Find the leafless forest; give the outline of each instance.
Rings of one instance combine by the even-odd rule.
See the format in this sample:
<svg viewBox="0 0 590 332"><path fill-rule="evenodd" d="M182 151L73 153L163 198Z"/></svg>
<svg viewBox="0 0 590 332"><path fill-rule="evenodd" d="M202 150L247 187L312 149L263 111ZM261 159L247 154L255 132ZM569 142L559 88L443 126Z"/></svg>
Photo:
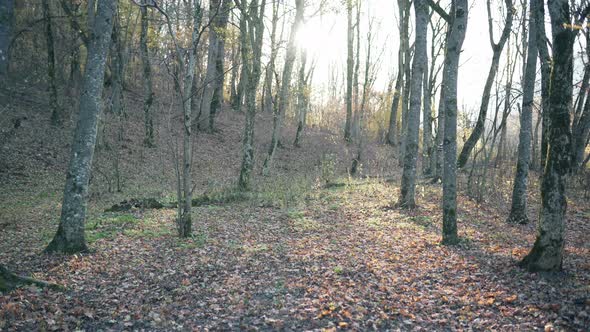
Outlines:
<svg viewBox="0 0 590 332"><path fill-rule="evenodd" d="M583 0L0 0L0 331L304 331L369 330L392 331L589 331L590 319L590 1Z"/></svg>

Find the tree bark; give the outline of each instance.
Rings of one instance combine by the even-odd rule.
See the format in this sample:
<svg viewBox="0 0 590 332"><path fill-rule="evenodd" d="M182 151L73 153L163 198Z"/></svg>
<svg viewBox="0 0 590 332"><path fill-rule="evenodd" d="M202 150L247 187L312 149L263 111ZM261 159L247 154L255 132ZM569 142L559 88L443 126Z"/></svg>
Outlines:
<svg viewBox="0 0 590 332"><path fill-rule="evenodd" d="M553 52L553 61L554 67L551 75L550 94L550 126L549 149L541 186L541 199L542 203L537 236L533 248L519 264L529 271L560 271L562 267L564 247L565 220L567 207L566 192L566 181L571 162L570 157L571 139L569 110L572 103L573 57L573 46L575 38L575 32L563 22L571 23L569 0L549 0L548 4L552 26Z"/></svg>
<svg viewBox="0 0 590 332"><path fill-rule="evenodd" d="M410 105L407 118L407 132L405 138L405 146L403 168L400 191L401 191L399 206L405 208L412 209L416 207L415 198L416 166L417 162L419 143L419 134L420 114L423 84L423 79L427 62L427 40L428 18L428 6L425 0L414 0L415 18L415 52L412 65L411 92Z"/></svg>
<svg viewBox="0 0 590 332"><path fill-rule="evenodd" d="M277 29L279 18L279 0L273 0L272 3L273 12L272 15L271 27L270 42L270 49L271 51L268 65L267 65L265 73L265 78L263 87L264 89L264 95L263 108L264 112L271 113L273 109L273 97L272 86L275 67L276 58L278 53L278 49L276 40L277 38Z"/></svg>
<svg viewBox="0 0 590 332"><path fill-rule="evenodd" d="M54 125L58 125L62 124L64 116L58 102L58 96L56 83L55 64L55 55L53 38L51 10L50 5L48 0L43 0L42 3L43 14L45 19L45 29L47 53L47 70L49 82L48 81L49 104L51 112L51 123Z"/></svg>
<svg viewBox="0 0 590 332"><path fill-rule="evenodd" d="M352 16L353 8L353 4L352 0L347 0L346 4L347 6L347 69L346 80L347 84L346 91L346 116L344 134L344 140L347 142L351 142L352 138L352 130L353 96L353 78L354 58L353 49L354 39L353 20Z"/></svg>
<svg viewBox="0 0 590 332"><path fill-rule="evenodd" d="M468 0L454 0L452 4L452 18L445 60L445 66L447 71L444 96L445 96L445 102L444 139L443 143L444 155L443 178L443 233L442 244L456 244L458 241L457 226L457 184L456 177L457 165L456 161L457 149L456 134L457 136L457 87L459 60L462 47L466 32L468 16Z"/></svg>
<svg viewBox="0 0 590 332"><path fill-rule="evenodd" d="M528 39L528 45L523 90L523 103L520 118L520 127L518 151L518 158L513 190L511 210L507 222L512 223L525 224L529 222L527 214L527 199L528 177L531 155L532 118L532 114L538 53L537 49L536 22L536 9L538 0L530 0L530 7Z"/></svg>
<svg viewBox="0 0 590 332"><path fill-rule="evenodd" d="M496 45L494 41L493 32L493 22L491 12L491 7L490 0L487 0L488 22L490 41L493 52L492 62L484 88L478 118L474 129L465 143L462 149L457 162L459 168L463 168L467 162L473 149L479 140L484 130L488 107L491 95L491 91L499 66L501 54L511 32L513 17L512 0L505 0L505 5L507 13L506 22L499 41Z"/></svg>
<svg viewBox="0 0 590 332"><path fill-rule="evenodd" d="M142 73L144 81L144 103L143 107L144 117L144 144L148 147L154 147L155 145L154 129L152 108L154 97L151 66L149 55L148 42L148 14L146 6L140 6L141 20L140 43L139 47L140 55L142 65Z"/></svg>
<svg viewBox="0 0 590 332"><path fill-rule="evenodd" d="M294 143L294 147L300 147L300 139L305 125L309 100L308 84L306 74L307 53L305 49L301 49L300 54L301 52L301 62L299 72L298 82L297 97L297 128Z"/></svg>
<svg viewBox="0 0 590 332"><path fill-rule="evenodd" d="M101 106L101 100L105 67L111 36L111 31L113 27L113 17L117 4L117 0L103 0L98 5L93 32L93 37L89 46L82 90L80 98L80 106L79 117L74 136L70 158L70 162L67 173L60 223L56 234L46 249L47 252L75 253L87 250L84 231L84 225L86 214L86 204L93 156L97 133L97 124Z"/></svg>
<svg viewBox="0 0 590 332"><path fill-rule="evenodd" d="M225 41L223 34L227 26L230 8L231 0L213 0L210 2L209 15L210 22L209 31L209 42L207 68L205 82L205 87L202 102L201 113L199 119L199 128L210 131L214 130L214 123L215 116L222 104L224 75Z"/></svg>
<svg viewBox="0 0 590 332"><path fill-rule="evenodd" d="M240 22L240 29L242 33L242 76L241 81L248 85L243 88L246 95L246 105L247 109L243 143L243 157L240 172L238 185L241 190L250 190L251 175L254 165L254 129L256 109L256 94L260 79L261 71L261 57L264 29L264 11L266 4L266 0L261 0L259 5L258 0L251 0L247 9L245 2L241 2L235 1L242 14L242 19Z"/></svg>

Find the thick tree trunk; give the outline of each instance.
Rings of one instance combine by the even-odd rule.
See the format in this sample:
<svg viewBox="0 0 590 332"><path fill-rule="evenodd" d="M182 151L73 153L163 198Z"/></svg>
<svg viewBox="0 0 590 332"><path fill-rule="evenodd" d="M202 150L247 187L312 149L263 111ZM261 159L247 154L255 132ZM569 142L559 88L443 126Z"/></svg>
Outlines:
<svg viewBox="0 0 590 332"><path fill-rule="evenodd" d="M553 62L554 66L551 77L550 92L550 125L549 150L541 186L541 194L542 202L537 237L531 252L521 260L520 265L530 271L558 271L562 269L564 246L565 220L567 207L566 190L566 181L571 162L570 157L571 139L569 110L572 103L573 55L573 46L575 38L575 32L563 22L571 22L569 4L568 0L550 0L548 3L552 26L553 46Z"/></svg>
<svg viewBox="0 0 590 332"><path fill-rule="evenodd" d="M9 64L9 48L12 36L13 31L14 17L14 0L4 0L0 2L0 80L4 80L8 74Z"/></svg>
<svg viewBox="0 0 590 332"><path fill-rule="evenodd" d="M425 0L414 0L415 18L415 30L416 34L415 41L415 52L412 65L411 94L410 105L407 118L407 133L405 137L405 145L403 169L400 191L401 191L399 206L405 208L411 209L415 207L415 193L416 171L419 143L419 135L420 113L421 106L423 85L422 81L425 73L425 67L427 63L427 42L428 16L428 6Z"/></svg>
<svg viewBox="0 0 590 332"><path fill-rule="evenodd" d="M268 154L264 162L263 169L263 174L268 175L271 168L278 144L281 138L281 130L286 110L289 106L290 97L289 93L291 89L291 80L294 64L296 57L296 35L300 25L302 23L304 11L304 0L296 0L296 15L291 30L287 47L285 63L284 65L277 112L274 113L273 120L273 129L270 147Z"/></svg>
<svg viewBox="0 0 590 332"><path fill-rule="evenodd" d="M515 223L524 224L528 223L527 208L527 195L529 167L531 158L532 115L533 103L538 53L537 49L536 22L536 15L537 0L530 0L530 12L528 46L526 64L523 88L523 103L520 118L520 127L517 166L512 196L512 202L510 214L508 218L508 223Z"/></svg>
<svg viewBox="0 0 590 332"><path fill-rule="evenodd" d="M67 173L60 223L56 234L46 249L47 252L56 252L73 253L87 250L84 231L84 225L86 214L86 203L93 156L97 133L97 124L101 106L101 100L105 67L111 36L111 32L113 25L113 17L117 4L117 0L105 0L99 2L93 29L93 37L89 47L80 102L79 117L74 136L70 158L70 162Z"/></svg>
<svg viewBox="0 0 590 332"><path fill-rule="evenodd" d="M141 17L140 46L139 44L140 57L142 64L142 73L144 81L144 103L143 107L144 117L144 144L148 147L155 147L154 129L152 108L154 97L152 78L151 65L149 56L148 41L148 15L146 6L140 7Z"/></svg>
<svg viewBox="0 0 590 332"><path fill-rule="evenodd" d="M473 149L479 140L484 130L488 107L491 95L491 91L499 66L501 54L511 32L513 17L512 0L505 0L505 5L507 12L506 22L499 41L496 45L494 41L493 34L493 23L491 13L491 7L490 0L488 0L487 4L490 41L493 52L492 62L484 88L478 118L474 129L465 143L458 158L458 168L463 168L467 162Z"/></svg>
<svg viewBox="0 0 590 332"><path fill-rule="evenodd" d="M468 0L453 0L452 21L449 34L447 50L445 58L446 78L444 95L445 99L444 141L443 143L444 155L443 178L443 236L442 240L443 244L454 244L458 242L457 225L457 181L456 177L457 165L456 161L457 149L456 134L457 136L457 91L459 59L467 27L468 13Z"/></svg>

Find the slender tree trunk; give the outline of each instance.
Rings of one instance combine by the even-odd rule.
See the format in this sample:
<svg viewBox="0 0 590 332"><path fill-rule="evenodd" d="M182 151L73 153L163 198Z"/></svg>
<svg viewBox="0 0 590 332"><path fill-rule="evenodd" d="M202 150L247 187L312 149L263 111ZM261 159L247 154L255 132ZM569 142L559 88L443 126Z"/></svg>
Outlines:
<svg viewBox="0 0 590 332"><path fill-rule="evenodd" d="M416 171L419 143L419 134L420 114L423 84L422 82L425 72L425 67L427 63L427 42L428 16L428 6L425 0L414 0L415 18L415 30L416 34L415 41L415 52L412 65L411 92L410 106L407 118L407 133L405 137L405 145L403 169L401 184L401 192L399 206L410 209L415 208L415 193Z"/></svg>
<svg viewBox="0 0 590 332"><path fill-rule="evenodd" d="M181 53L177 52L179 62L180 72L184 75L183 80L182 94L183 118L183 139L182 182L182 197L178 197L179 208L182 204L182 212L178 217L178 227L179 237L183 238L190 237L192 233L192 144L193 140L192 133L192 94L195 74L196 56L199 40L199 31L201 24L202 9L199 1L195 1L192 16L193 23L191 41L191 50L189 51L188 62L186 66L182 65Z"/></svg>
<svg viewBox="0 0 590 332"><path fill-rule="evenodd" d="M443 184L443 236L442 240L443 244L454 244L458 242L457 225L457 182L456 176L457 166L456 162L457 148L456 138L457 132L457 91L459 59L467 27L468 13L468 0L453 0L452 18L445 61L445 65L447 72L445 86L445 105L444 140L443 145L444 151Z"/></svg>
<svg viewBox="0 0 590 332"><path fill-rule="evenodd" d="M221 107L223 95L224 69L225 47L225 40L223 35L228 23L231 0L210 0L209 16L210 22L208 55L207 68L204 92L202 101L201 112L199 119L199 128L210 131L214 131L215 116Z"/></svg>
<svg viewBox="0 0 590 332"><path fill-rule="evenodd" d="M42 3L43 12L45 20L45 28L47 49L48 75L49 83L48 81L49 104L51 112L51 123L54 125L58 125L62 124L64 116L58 102L57 86L55 70L55 57L52 26L52 15L49 0L43 0Z"/></svg>
<svg viewBox="0 0 590 332"><path fill-rule="evenodd" d="M279 18L279 0L272 0L272 7L273 9L271 25L270 46L271 51L270 56L269 62L266 68L265 75L264 86L263 84L264 93L263 108L264 112L271 113L273 109L273 96L272 87L273 79L275 68L275 63L278 51L277 42L277 29Z"/></svg>
<svg viewBox="0 0 590 332"><path fill-rule="evenodd" d="M422 173L425 177L432 175L431 160L433 155L432 128L432 113L430 89L430 78L428 61L426 61L424 65L423 97L423 129L422 140L423 144L422 163Z"/></svg>
<svg viewBox="0 0 590 332"><path fill-rule="evenodd" d="M467 162L471 153L471 152L479 140L484 130L488 107L491 94L491 90L498 70L501 54L512 29L513 14L512 5L512 0L505 0L505 5L507 12L506 22L499 41L496 45L494 41L493 32L493 22L491 14L491 7L490 0L487 0L488 20L490 39L493 52L492 62L484 88L478 118L474 129L465 143L462 149L457 162L459 168L463 168Z"/></svg>
<svg viewBox="0 0 590 332"><path fill-rule="evenodd" d="M112 39L110 56L111 54L111 69L112 87L111 108L111 112L119 116L125 114L124 105L123 85L124 63L123 47L121 37L120 18L118 14L116 14L114 24L111 40Z"/></svg>
<svg viewBox="0 0 590 332"><path fill-rule="evenodd" d="M297 111L298 117L296 134L294 142L294 147L300 147L300 140L302 132L304 128L307 113L308 101L308 96L306 76L306 71L307 53L305 49L301 49L300 53L301 53L300 61L301 61L299 72L298 82L297 97Z"/></svg>
<svg viewBox="0 0 590 332"><path fill-rule="evenodd" d="M353 50L354 40L353 19L352 15L353 11L353 4L352 0L347 0L346 5L347 3L347 73L346 80L347 78L346 97L346 116L344 134L344 140L347 142L351 142L352 138L352 133L353 99L353 79L354 57Z"/></svg>
<svg viewBox="0 0 590 332"><path fill-rule="evenodd" d="M286 52L286 57L283 71L279 97L278 112L274 112L273 123L273 130L271 142L268 154L264 162L263 169L263 174L268 175L270 171L276 150L281 137L282 124L286 110L289 106L290 97L289 93L291 89L291 78L294 64L296 57L296 34L303 20L304 6L304 0L296 0L296 15L291 30Z"/></svg>
<svg viewBox="0 0 590 332"><path fill-rule="evenodd" d="M209 41L207 63L207 68L205 77L203 98L202 98L201 103L199 121L199 129L208 131L211 114L212 104L215 87L216 78L219 74L217 71L216 60L217 62L219 47L218 48L219 36L216 30L217 26L216 22L221 6L221 0L211 0L209 4Z"/></svg>
<svg viewBox="0 0 590 332"><path fill-rule="evenodd" d="M242 33L242 75L242 81L248 83L245 89L247 110L243 146L243 156L238 185L241 190L250 190L251 175L254 165L254 129L256 109L256 94L260 79L261 71L261 53L263 40L264 26L264 11L267 0L261 0L260 4L255 0L251 0L249 5L250 9L246 8L245 1L238 5L242 14L242 19L240 23L240 29Z"/></svg>
<svg viewBox="0 0 590 332"><path fill-rule="evenodd" d="M0 80L4 80L8 74L9 64L9 49L10 43L12 36L14 20L14 0L4 0L0 2Z"/></svg>
<svg viewBox="0 0 590 332"><path fill-rule="evenodd" d="M101 106L101 99L103 87L103 80L107 55L110 43L111 33L113 25L113 17L117 4L117 0L105 0L99 2L93 29L93 37L89 45L82 91L80 98L80 108L79 117L74 136L71 153L70 162L67 173L60 223L56 234L46 249L47 252L56 252L73 253L87 250L84 231L84 225L86 214L86 203L93 156L97 133L97 124Z"/></svg>
<svg viewBox="0 0 590 332"><path fill-rule="evenodd" d="M586 63L584 78L580 90L578 102L573 123L572 134L573 139L572 152L572 171L582 170L581 166L584 158L584 153L590 134L590 94L588 93L590 76L590 64ZM586 54L588 59L590 59L590 33L585 30L586 48Z"/></svg>
<svg viewBox="0 0 590 332"><path fill-rule="evenodd" d="M573 55L573 46L575 38L575 32L563 22L571 23L569 0L549 0L548 5L551 19L553 43L553 62L554 66L551 77L550 92L550 144L541 186L541 209L537 237L533 247L529 254L522 259L520 265L530 271L558 271L562 269L564 246L565 220L567 207L566 190L566 181L571 162L570 157L571 146L570 117L569 109L572 103Z"/></svg>
<svg viewBox="0 0 590 332"><path fill-rule="evenodd" d="M148 41L148 14L146 6L140 7L141 19L140 44L139 46L140 56L142 64L142 71L144 82L144 103L143 107L144 117L144 144L148 147L155 147L154 129L152 109L154 98L151 65L149 56Z"/></svg>
<svg viewBox="0 0 590 332"><path fill-rule="evenodd" d="M529 168L531 156L532 116L533 103L538 53L537 49L536 24L535 20L536 12L536 8L538 0L530 0L530 12L528 44L527 56L523 88L523 104L520 119L520 131L519 138L517 167L512 196L512 202L510 214L508 218L508 223L515 223L524 224L528 223L527 208L527 193Z"/></svg>
<svg viewBox="0 0 590 332"><path fill-rule="evenodd" d="M546 159L549 147L548 141L549 137L550 119L550 79L553 61L549 53L549 50L547 44L547 38L544 19L545 13L544 5L537 8L539 17L544 18L542 19L537 19L537 43L541 65L541 114L542 118L541 127L540 167L544 170L546 163Z"/></svg>

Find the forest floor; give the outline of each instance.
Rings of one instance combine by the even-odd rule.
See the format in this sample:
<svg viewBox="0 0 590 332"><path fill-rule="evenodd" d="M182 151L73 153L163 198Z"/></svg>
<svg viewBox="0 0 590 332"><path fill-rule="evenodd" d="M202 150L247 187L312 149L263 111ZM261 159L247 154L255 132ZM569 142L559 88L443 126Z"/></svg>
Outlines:
<svg viewBox="0 0 590 332"><path fill-rule="evenodd" d="M483 202L477 203L463 195L459 195L459 233L463 241L457 246L441 246L441 185L417 185L417 210L409 211L391 208L399 194L399 167L390 147L367 143L361 174L373 177L352 179L345 175L356 150L341 143L339 135L324 129L310 127L304 134L303 148L295 149L287 142L278 153L272 178L259 175L270 138L272 114L257 115L255 189L245 197L232 192L240 163L244 114L228 111L219 114L219 130L211 134L199 133L195 140L194 178L196 195L214 197L219 203L194 207L194 237L182 241L176 235L173 210L133 210L115 213L103 211L123 199L151 197L170 202L174 199L174 164L170 152L178 138L172 113L159 112L157 149L142 148L142 111L129 95L129 115L122 119L106 112L95 157L86 234L92 252L70 256L41 254L55 232L59 218L65 168L67 164L72 121L63 128L50 127L44 98L0 90L0 97L9 101L2 110L0 141L0 263L16 272L66 286L65 292L27 287L0 296L0 331L59 330L113 331L228 330L519 330L558 330L587 331L590 323L590 204L579 195L570 195L563 272L556 274L528 274L515 265L531 248L536 233L535 222L525 226L505 224L511 174L497 169ZM538 207L538 185L531 175L530 217L534 221ZM294 137L292 125L285 127L285 137ZM122 191L116 192L117 173L119 169ZM122 127L124 139L115 140ZM326 186L327 181L341 185Z"/></svg>
<svg viewBox="0 0 590 332"><path fill-rule="evenodd" d="M174 210L133 210L123 213L99 213L88 222L87 231L93 252L74 256L52 256L35 253L25 254L15 247L15 237L20 242L34 243L38 253L53 230L28 221L3 232L2 253L20 271L36 271L34 276L67 286L64 293L27 287L0 297L0 330L259 330L509 330L586 330L590 324L590 223L590 205L570 203L564 272L557 274L529 274L517 267L516 262L530 249L535 233L534 225L509 226L498 212L460 196L459 227L462 242L456 246L441 246L440 185L418 185L418 209L409 211L392 208L399 191L395 184L382 179L360 180L343 179L340 186L327 188L318 184L285 199L275 190L246 200L196 207L194 238L183 240L175 237ZM281 198L269 202L268 197Z"/></svg>

